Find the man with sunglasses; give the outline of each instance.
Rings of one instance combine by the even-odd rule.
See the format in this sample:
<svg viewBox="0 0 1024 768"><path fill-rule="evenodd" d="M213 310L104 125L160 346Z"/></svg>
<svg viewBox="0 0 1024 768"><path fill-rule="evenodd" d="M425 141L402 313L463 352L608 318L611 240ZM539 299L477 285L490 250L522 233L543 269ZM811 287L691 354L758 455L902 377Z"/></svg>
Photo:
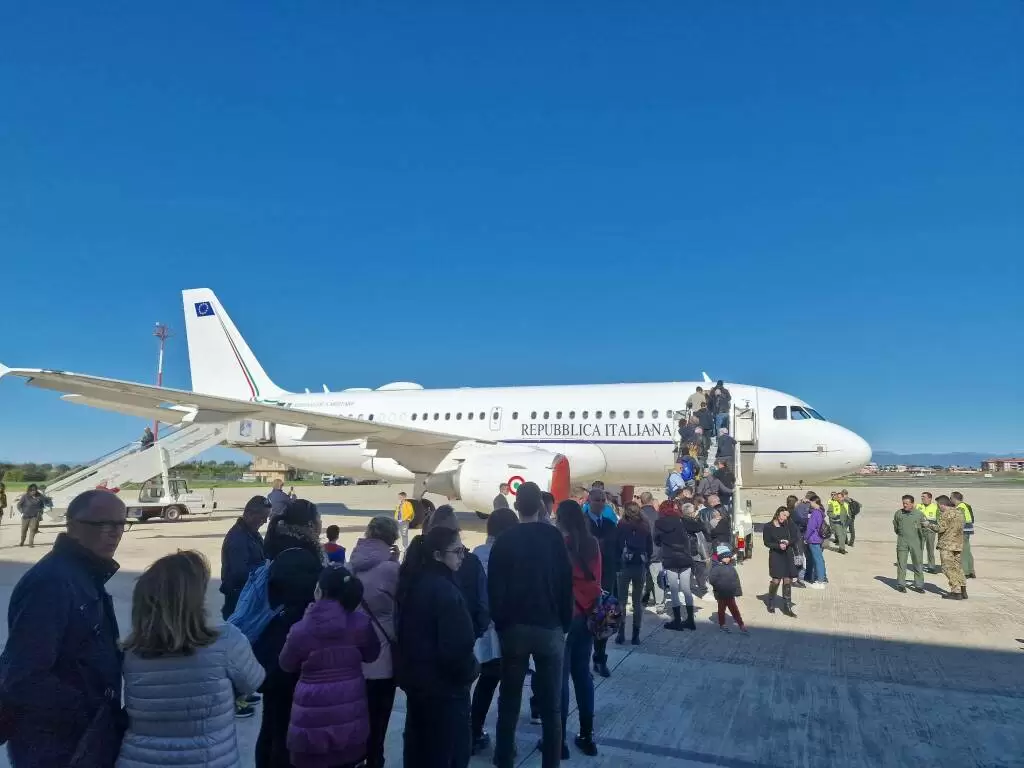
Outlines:
<svg viewBox="0 0 1024 768"><path fill-rule="evenodd" d="M0 660L0 741L7 741L11 763L19 768L41 768L62 765L112 766L117 758L124 726L121 704L122 655L118 643L119 632L112 601L104 585L120 567L113 559L126 527L126 506L112 491L91 489L72 500L67 509L67 532L59 535L51 552L24 574L14 589L9 602L9 638Z"/></svg>

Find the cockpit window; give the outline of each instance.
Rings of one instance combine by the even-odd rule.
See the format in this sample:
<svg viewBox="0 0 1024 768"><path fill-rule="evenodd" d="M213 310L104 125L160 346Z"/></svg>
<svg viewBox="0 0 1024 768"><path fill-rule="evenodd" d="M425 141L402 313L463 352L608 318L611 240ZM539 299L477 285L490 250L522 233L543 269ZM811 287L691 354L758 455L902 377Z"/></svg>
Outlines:
<svg viewBox="0 0 1024 768"><path fill-rule="evenodd" d="M810 413L813 418L819 420L823 421L827 421L821 414L814 409L810 408L805 409Z"/></svg>
<svg viewBox="0 0 1024 768"><path fill-rule="evenodd" d="M798 406L790 406L791 420L808 420L812 419L811 415L802 407Z"/></svg>
<svg viewBox="0 0 1024 768"><path fill-rule="evenodd" d="M776 420L787 420L788 416L788 412L787 407L783 405L784 406L776 406L773 410L773 418Z"/></svg>

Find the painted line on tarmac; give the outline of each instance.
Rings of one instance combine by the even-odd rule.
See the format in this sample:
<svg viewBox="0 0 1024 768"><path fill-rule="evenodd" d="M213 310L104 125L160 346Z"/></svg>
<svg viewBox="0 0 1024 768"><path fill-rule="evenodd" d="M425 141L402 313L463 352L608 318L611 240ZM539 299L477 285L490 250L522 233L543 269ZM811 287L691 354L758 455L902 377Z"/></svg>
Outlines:
<svg viewBox="0 0 1024 768"><path fill-rule="evenodd" d="M978 528L987 531L991 532L997 535L1012 538L1020 541L1024 541L1024 537L1014 535L995 530L981 525L975 524L975 528Z"/></svg>

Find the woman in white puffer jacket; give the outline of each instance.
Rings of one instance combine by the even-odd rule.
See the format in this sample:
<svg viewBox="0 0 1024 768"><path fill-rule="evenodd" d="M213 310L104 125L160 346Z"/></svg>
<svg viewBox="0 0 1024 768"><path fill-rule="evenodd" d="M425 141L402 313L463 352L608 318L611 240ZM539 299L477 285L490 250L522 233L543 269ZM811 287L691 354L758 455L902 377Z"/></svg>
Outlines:
<svg viewBox="0 0 1024 768"><path fill-rule="evenodd" d="M179 768L235 768L241 764L235 732L235 701L238 695L250 695L263 683L264 671L255 658L246 637L230 623L212 629L207 623L205 600L210 568L200 552L189 551L163 557L150 566L138 580L132 598L132 632L125 642L124 681L129 726L122 743L117 768L162 768L171 764Z"/></svg>

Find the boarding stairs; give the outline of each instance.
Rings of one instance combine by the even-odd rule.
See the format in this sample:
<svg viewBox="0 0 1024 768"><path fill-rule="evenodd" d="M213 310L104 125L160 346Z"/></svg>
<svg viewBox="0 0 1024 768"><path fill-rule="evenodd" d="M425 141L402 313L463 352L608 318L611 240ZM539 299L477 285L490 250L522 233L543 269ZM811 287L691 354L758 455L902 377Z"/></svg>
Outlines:
<svg viewBox="0 0 1024 768"><path fill-rule="evenodd" d="M50 514L54 519L63 519L68 504L77 495L90 489L103 488L115 491L128 482L141 483L193 458L224 441L228 432L228 424L182 424L168 427L162 430L153 446L144 450L138 440L113 451L48 483L45 492L54 504Z"/></svg>

